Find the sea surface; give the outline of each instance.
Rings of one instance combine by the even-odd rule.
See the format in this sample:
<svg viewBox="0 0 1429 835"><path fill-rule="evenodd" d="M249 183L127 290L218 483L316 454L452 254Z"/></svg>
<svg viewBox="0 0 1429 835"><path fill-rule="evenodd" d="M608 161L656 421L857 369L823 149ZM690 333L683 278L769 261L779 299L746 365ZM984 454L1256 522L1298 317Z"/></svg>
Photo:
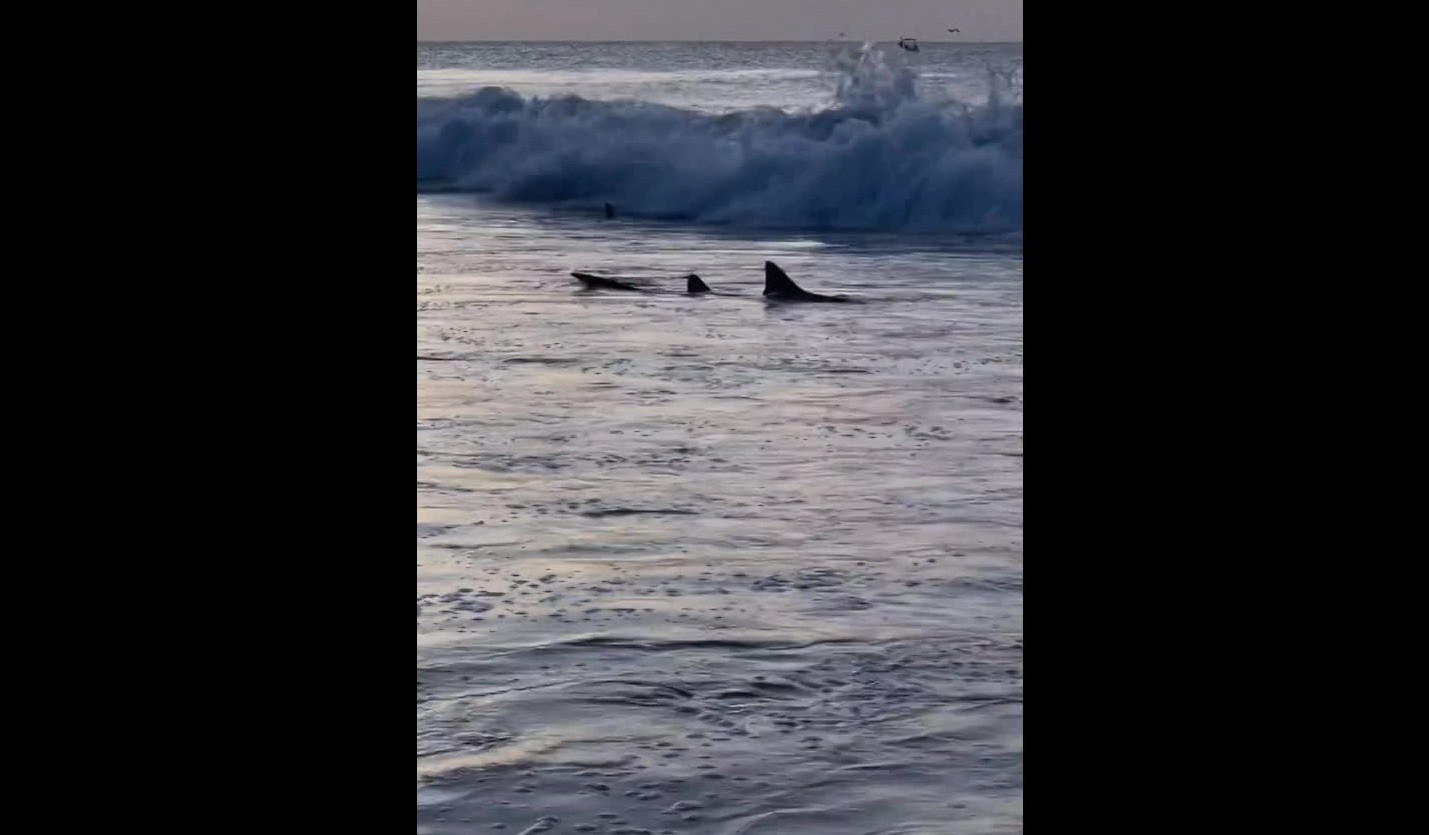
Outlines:
<svg viewBox="0 0 1429 835"><path fill-rule="evenodd" d="M1022 46L924 43L917 54L887 44L839 43L418 44L417 62L417 833L734 833L869 835L1022 832ZM860 304L801 304L763 300L764 262L773 260L806 290L854 297ZM648 292L582 289L571 270L628 276ZM698 273L719 295L686 296L685 274Z"/></svg>

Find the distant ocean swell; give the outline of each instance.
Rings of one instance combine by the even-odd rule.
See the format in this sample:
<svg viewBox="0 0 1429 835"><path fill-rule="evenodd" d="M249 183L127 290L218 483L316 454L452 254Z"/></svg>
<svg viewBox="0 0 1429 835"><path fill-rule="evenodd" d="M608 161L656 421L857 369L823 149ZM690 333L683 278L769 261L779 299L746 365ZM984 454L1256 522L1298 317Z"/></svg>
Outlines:
<svg viewBox="0 0 1429 835"><path fill-rule="evenodd" d="M417 191L484 193L499 200L594 210L609 201L625 216L766 228L857 229L920 232L1021 232L1023 219L1023 105L992 94L988 103L974 107L920 100L912 73L866 48L841 64L836 106L810 114L757 109L716 116L652 103L593 101L578 97L532 98L491 86L464 97L417 100Z"/></svg>

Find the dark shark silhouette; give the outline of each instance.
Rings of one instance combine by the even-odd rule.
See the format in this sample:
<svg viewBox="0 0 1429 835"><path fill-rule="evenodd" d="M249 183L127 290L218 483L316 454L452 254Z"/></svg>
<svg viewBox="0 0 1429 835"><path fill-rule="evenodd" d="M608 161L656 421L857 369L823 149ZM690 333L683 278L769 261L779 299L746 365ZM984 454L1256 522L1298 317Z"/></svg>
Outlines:
<svg viewBox="0 0 1429 835"><path fill-rule="evenodd" d="M727 297L741 297L745 294L721 291L712 289L697 275L692 274L687 277L687 294L694 295L705 295Z"/></svg>
<svg viewBox="0 0 1429 835"><path fill-rule="evenodd" d="M650 292L650 288L634 285L620 278L599 276L582 272L572 272L571 275L580 281L588 288L594 289L598 288L640 292Z"/></svg>
<svg viewBox="0 0 1429 835"><path fill-rule="evenodd" d="M841 295L831 296L809 292L802 289L776 264L766 260L763 297L772 301L848 303L858 303L858 300ZM652 294L668 294L678 292L649 286L649 278L606 276L577 271L570 274L588 289L603 289ZM743 294L714 291L697 274L688 274L685 278L686 284L685 295L739 296Z"/></svg>
<svg viewBox="0 0 1429 835"><path fill-rule="evenodd" d="M808 292L799 287L778 265L771 261L765 261L765 285L763 293L765 298L783 301L851 303L857 301L846 296L830 296Z"/></svg>
<svg viewBox="0 0 1429 835"><path fill-rule="evenodd" d="M600 276L579 271L570 273L588 289L607 289L648 293L670 292L630 282L645 281L649 279L639 279L611 276ZM690 294L711 293L710 289L696 274L688 274L686 278L686 292Z"/></svg>

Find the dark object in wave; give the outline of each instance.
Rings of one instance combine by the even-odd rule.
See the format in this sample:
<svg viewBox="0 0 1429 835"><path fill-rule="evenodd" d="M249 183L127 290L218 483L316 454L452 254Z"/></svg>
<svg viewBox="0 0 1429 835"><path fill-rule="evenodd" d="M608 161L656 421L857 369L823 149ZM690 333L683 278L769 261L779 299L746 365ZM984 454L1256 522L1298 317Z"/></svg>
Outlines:
<svg viewBox="0 0 1429 835"><path fill-rule="evenodd" d="M618 508L600 509L585 511L581 515L593 518L598 518L635 515L697 515L695 511L682 509L668 508L645 509L620 507Z"/></svg>
<svg viewBox="0 0 1429 835"><path fill-rule="evenodd" d="M604 205L605 219L611 219L615 217L615 208L611 203L607 202Z"/></svg>
<svg viewBox="0 0 1429 835"><path fill-rule="evenodd" d="M918 43L916 38L900 38L897 44L898 46L906 51L915 52L919 51Z"/></svg>
<svg viewBox="0 0 1429 835"><path fill-rule="evenodd" d="M599 276L582 272L572 272L571 275L580 281L588 288L594 289L598 288L642 292L650 292L649 288L633 285L620 278Z"/></svg>
<svg viewBox="0 0 1429 835"><path fill-rule="evenodd" d="M686 277L687 286L685 292L689 295L738 296L743 294L720 291L716 291L709 287L698 275L691 274Z"/></svg>
<svg viewBox="0 0 1429 835"><path fill-rule="evenodd" d="M778 265L771 261L765 261L765 285L763 294L766 298L783 301L850 303L857 301L846 296L830 296L808 292L799 287Z"/></svg>
<svg viewBox="0 0 1429 835"><path fill-rule="evenodd" d="M589 289L609 289L649 293L662 291L633 283L648 280L632 278L609 276L600 276L584 272L577 271L570 274L580 281ZM695 294L711 292L710 288L695 274L686 275L686 293Z"/></svg>

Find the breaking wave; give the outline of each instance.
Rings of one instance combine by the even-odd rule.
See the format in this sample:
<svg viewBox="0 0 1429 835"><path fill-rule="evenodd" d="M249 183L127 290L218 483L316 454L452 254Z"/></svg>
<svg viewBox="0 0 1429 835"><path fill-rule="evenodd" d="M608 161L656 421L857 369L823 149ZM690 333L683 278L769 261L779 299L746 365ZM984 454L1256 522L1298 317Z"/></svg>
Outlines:
<svg viewBox="0 0 1429 835"><path fill-rule="evenodd" d="M835 105L806 113L760 108L719 115L640 101L596 101L574 96L530 97L492 86L458 98L417 99L417 192L479 192L498 200L597 210L608 201L624 216L765 228L855 229L930 232L1021 232L1023 217L1023 106L1017 89L990 73L987 102L973 105L921 96L914 72L868 44L837 59Z"/></svg>

